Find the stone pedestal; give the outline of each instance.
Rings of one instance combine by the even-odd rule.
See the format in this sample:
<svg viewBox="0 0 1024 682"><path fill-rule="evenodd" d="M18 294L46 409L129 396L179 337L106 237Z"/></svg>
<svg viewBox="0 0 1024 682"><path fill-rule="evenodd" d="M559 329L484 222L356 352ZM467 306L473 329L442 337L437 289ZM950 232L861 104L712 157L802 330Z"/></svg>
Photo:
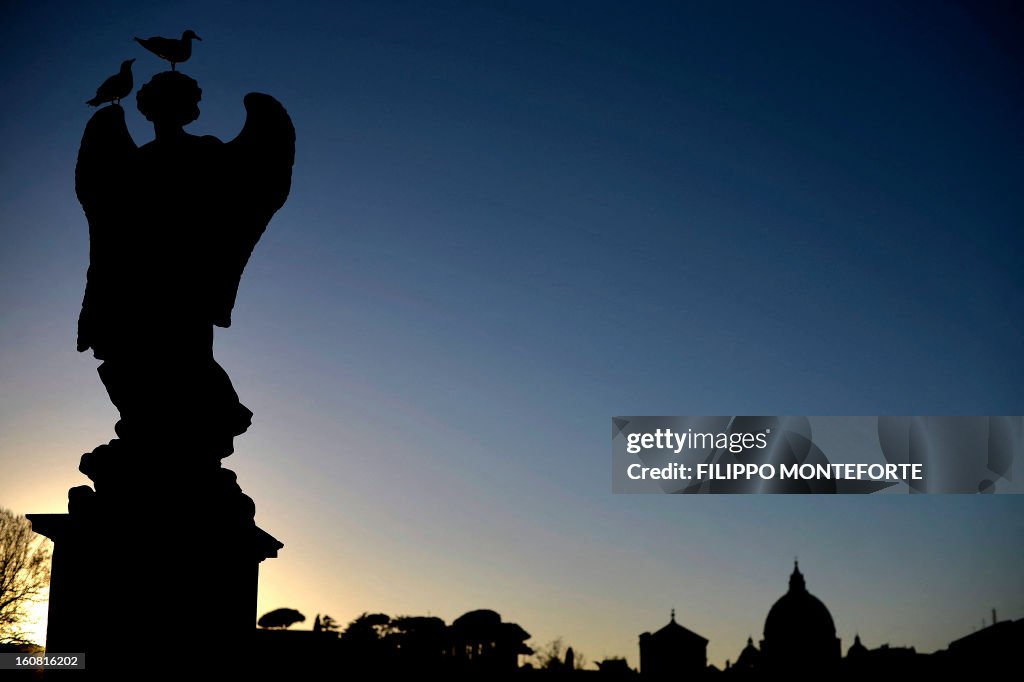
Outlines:
<svg viewBox="0 0 1024 682"><path fill-rule="evenodd" d="M147 676L170 671L197 673L204 670L238 671L252 667L251 644L255 627L259 563L276 555L283 544L253 524L218 522L183 509L179 514L154 517L143 512L110 518L111 514L28 514L34 530L54 541L46 648L49 653L86 653L86 669L102 676L124 674Z"/></svg>

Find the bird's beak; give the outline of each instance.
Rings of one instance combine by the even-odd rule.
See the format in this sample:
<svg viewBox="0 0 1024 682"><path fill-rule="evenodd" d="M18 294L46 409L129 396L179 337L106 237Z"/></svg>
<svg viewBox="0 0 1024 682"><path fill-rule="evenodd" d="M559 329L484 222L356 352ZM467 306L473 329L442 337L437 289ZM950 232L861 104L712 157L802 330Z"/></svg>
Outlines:
<svg viewBox="0 0 1024 682"><path fill-rule="evenodd" d="M194 35L194 38L197 40L202 41L202 37L201 39L198 35Z"/></svg>

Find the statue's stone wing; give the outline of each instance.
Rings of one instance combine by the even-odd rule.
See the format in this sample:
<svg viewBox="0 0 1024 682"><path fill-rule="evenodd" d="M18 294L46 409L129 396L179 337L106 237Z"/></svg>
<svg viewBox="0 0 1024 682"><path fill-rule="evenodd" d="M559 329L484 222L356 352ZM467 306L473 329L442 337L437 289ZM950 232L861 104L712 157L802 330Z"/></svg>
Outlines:
<svg viewBox="0 0 1024 682"><path fill-rule="evenodd" d="M290 189L295 149L295 132L290 118L282 105L270 95L250 92L244 99L247 116L246 123L238 136L224 145L224 178L230 198L230 209L222 226L217 232L218 249L212 312L214 325L230 327L231 315L241 276L254 248L274 213L284 204Z"/></svg>
<svg viewBox="0 0 1024 682"><path fill-rule="evenodd" d="M77 349L81 352L93 347L95 331L103 326L102 317L108 313L101 308L101 301L109 300L114 271L119 265L118 249L122 235L117 233L125 225L126 181L133 167L131 161L137 149L127 127L123 108L117 104L98 109L87 124L80 147L75 174L76 192L86 214L90 228L90 262L84 299L79 321Z"/></svg>

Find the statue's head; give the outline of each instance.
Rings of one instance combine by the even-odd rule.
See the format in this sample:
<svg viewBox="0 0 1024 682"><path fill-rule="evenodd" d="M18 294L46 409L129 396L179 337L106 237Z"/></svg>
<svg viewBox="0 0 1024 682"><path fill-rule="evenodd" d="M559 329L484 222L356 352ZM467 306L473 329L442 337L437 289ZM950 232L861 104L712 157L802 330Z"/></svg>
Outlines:
<svg viewBox="0 0 1024 682"><path fill-rule="evenodd" d="M138 108L145 118L158 127L182 127L197 119L200 114L198 104L201 99L201 90L195 80L177 71L168 71L157 74L138 90L136 98Z"/></svg>

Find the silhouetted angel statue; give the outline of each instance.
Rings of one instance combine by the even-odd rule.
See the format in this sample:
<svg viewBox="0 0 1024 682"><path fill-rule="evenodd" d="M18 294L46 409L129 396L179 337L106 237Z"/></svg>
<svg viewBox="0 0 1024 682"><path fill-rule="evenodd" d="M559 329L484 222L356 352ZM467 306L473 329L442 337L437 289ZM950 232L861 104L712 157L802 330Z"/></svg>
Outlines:
<svg viewBox="0 0 1024 682"><path fill-rule="evenodd" d="M227 144L214 137L189 135L183 128L198 117L201 92L196 81L178 71L157 74L137 92L138 109L155 127L155 139L138 147L126 127L124 111L117 103L94 113L85 130L76 167L76 191L88 219L90 234L90 264L78 331L78 351L92 350L102 362L98 372L121 416L116 432L126 444L144 444L145 448L178 453L199 461L215 463L233 451L232 438L248 429L253 414L241 404L225 372L213 359L213 325L229 327L240 277L258 239L289 193L294 155L294 130L286 110L270 95L250 93L243 99L248 118L240 134Z"/></svg>

